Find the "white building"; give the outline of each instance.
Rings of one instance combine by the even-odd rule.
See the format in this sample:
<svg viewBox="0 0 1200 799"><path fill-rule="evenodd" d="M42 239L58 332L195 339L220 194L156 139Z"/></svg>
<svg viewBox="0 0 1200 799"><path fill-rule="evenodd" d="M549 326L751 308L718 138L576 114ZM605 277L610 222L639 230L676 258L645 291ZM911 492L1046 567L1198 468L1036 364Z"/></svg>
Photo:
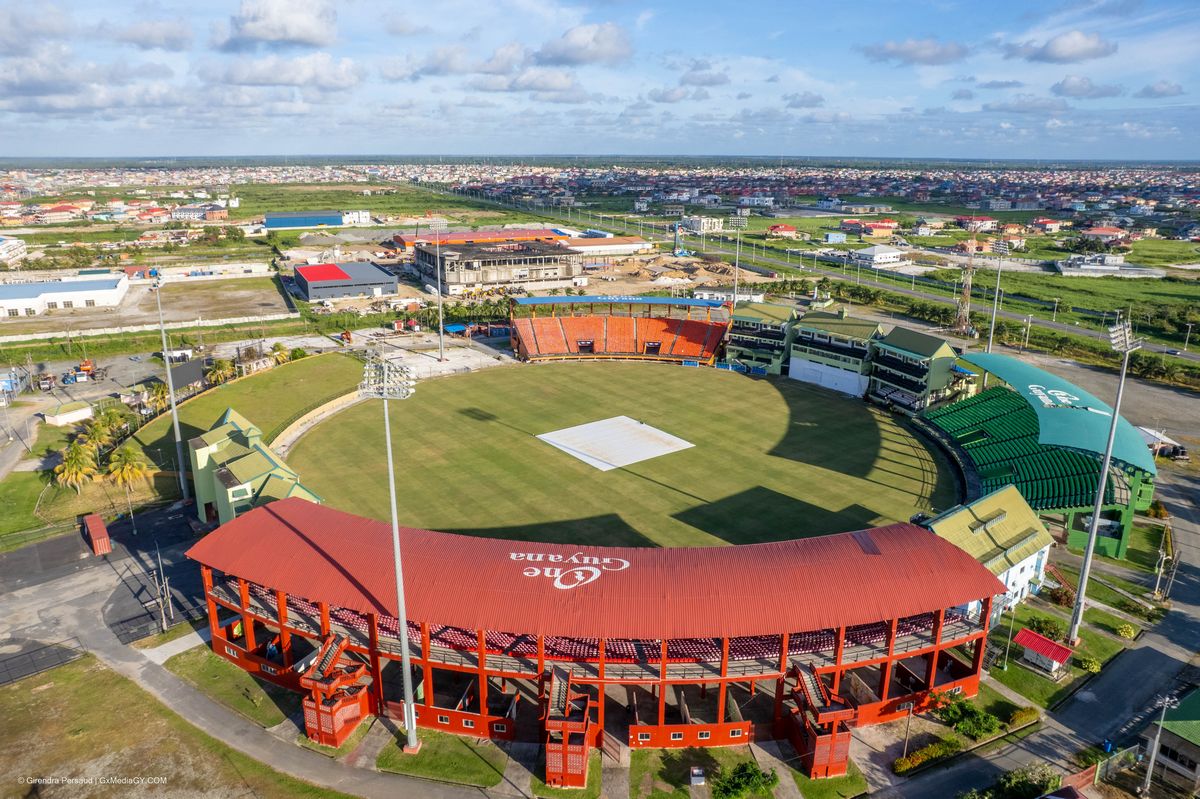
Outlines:
<svg viewBox="0 0 1200 799"><path fill-rule="evenodd" d="M739 205L745 207L773 207L775 202L773 196L765 196L757 195L755 196L744 196L739 199Z"/></svg>
<svg viewBox="0 0 1200 799"><path fill-rule="evenodd" d="M873 268L881 268L898 265L902 259L903 252L896 248L885 245L875 245L868 248L852 251L851 255L854 260L865 266Z"/></svg>
<svg viewBox="0 0 1200 799"><path fill-rule="evenodd" d="M50 311L100 307L114 307L120 304L128 289L128 279L125 274L102 277L85 276L52 281L0 284L0 320L10 317L33 316Z"/></svg>
<svg viewBox="0 0 1200 799"><path fill-rule="evenodd" d="M0 236L0 264L8 265L10 266L24 259L27 254L27 246L24 240L11 237Z"/></svg>
<svg viewBox="0 0 1200 799"><path fill-rule="evenodd" d="M610 236L600 237L567 238L563 243L567 248L580 253L587 257L616 256L628 256L647 251L652 246L642 238L635 236Z"/></svg>
<svg viewBox="0 0 1200 799"><path fill-rule="evenodd" d="M733 289L698 289L691 292L695 299L724 301L729 302L733 297ZM765 294L739 288L736 302L754 302L761 303L765 301Z"/></svg>
<svg viewBox="0 0 1200 799"><path fill-rule="evenodd" d="M719 233L723 231L724 221L724 217L712 217L706 216L693 215L681 217L681 224L685 230L698 234L702 233L704 234Z"/></svg>
<svg viewBox="0 0 1200 799"><path fill-rule="evenodd" d="M371 214L369 210L356 210L352 211L342 211L342 226L366 226L371 224Z"/></svg>

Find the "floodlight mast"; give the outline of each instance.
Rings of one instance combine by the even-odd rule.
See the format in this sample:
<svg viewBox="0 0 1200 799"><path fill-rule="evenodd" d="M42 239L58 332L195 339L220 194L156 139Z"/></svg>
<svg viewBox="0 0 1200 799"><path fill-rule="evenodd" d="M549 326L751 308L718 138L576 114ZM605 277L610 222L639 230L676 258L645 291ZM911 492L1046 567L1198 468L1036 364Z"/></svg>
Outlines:
<svg viewBox="0 0 1200 799"><path fill-rule="evenodd" d="M445 362L444 345L444 332L442 290L442 263L440 257L440 244L442 236L447 230L447 225L443 222L430 222L429 229L435 236L435 265L437 296L438 326L439 362Z"/></svg>
<svg viewBox="0 0 1200 799"><path fill-rule="evenodd" d="M1103 505L1125 383L1130 355L1141 347L1141 342L1134 338L1128 319L1109 328L1110 345L1123 356L1115 402L1112 412L1106 445L1103 456L1083 560L1080 572L1076 598L1067 639L1075 646L1079 639L1079 632L1086 603L1086 590L1097 540L1101 509Z"/></svg>
<svg viewBox="0 0 1200 799"><path fill-rule="evenodd" d="M163 282L160 278L154 285L165 369L176 451L177 476L180 486L182 499L186 502L190 497L187 474L187 463L184 459L183 446L174 385L171 370L171 361L161 302L161 297Z"/></svg>
<svg viewBox="0 0 1200 799"><path fill-rule="evenodd" d="M402 678L404 697L404 725L407 737L404 751L416 752L420 746L416 733L416 718L413 692L401 550L400 545L395 478L388 403L389 399L403 400L413 395L415 384L410 370L405 366L393 367L380 350L368 351L360 395L382 399L386 450L393 553L397 602L397 627L401 642Z"/></svg>

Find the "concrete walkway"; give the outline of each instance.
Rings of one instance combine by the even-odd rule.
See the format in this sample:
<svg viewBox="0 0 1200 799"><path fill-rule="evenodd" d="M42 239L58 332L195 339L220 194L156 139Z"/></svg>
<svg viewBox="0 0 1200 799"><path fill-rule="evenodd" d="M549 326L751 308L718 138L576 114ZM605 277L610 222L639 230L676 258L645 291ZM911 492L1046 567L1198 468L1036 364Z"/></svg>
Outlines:
<svg viewBox="0 0 1200 799"><path fill-rule="evenodd" d="M174 640L152 648L146 648L141 650L150 661L159 664L163 664L169 659L177 654L207 643L211 640L211 630L206 626L198 630L193 631Z"/></svg>
<svg viewBox="0 0 1200 799"><path fill-rule="evenodd" d="M786 762L787 759L798 759L794 751L788 742L772 741L752 742L749 746L751 753L761 770L774 772L780 780L774 790L775 799L804 799L796 783Z"/></svg>

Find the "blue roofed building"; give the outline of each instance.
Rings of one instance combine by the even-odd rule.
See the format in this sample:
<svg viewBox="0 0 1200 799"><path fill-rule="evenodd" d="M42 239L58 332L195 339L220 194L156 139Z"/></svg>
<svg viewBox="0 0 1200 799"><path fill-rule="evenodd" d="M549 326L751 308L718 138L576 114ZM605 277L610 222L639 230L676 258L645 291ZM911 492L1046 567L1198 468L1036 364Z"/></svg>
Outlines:
<svg viewBox="0 0 1200 799"><path fill-rule="evenodd" d="M97 307L115 307L119 305L128 290L128 278L123 274L108 273L102 277L92 275L67 277L60 280L0 284L0 320L12 317L34 316L49 312Z"/></svg>

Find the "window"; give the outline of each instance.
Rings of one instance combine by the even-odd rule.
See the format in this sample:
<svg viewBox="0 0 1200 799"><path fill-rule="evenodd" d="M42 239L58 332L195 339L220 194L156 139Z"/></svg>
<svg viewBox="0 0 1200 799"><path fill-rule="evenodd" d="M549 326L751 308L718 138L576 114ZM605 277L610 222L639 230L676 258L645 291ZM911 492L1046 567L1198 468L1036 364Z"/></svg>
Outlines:
<svg viewBox="0 0 1200 799"><path fill-rule="evenodd" d="M439 724L448 724L450 720L447 715L440 715L436 718Z"/></svg>
<svg viewBox="0 0 1200 799"><path fill-rule="evenodd" d="M230 646L225 646L225 653L230 656L235 657L239 655L238 651L234 648Z"/></svg>
<svg viewBox="0 0 1200 799"><path fill-rule="evenodd" d="M731 729L730 732L730 738L738 738L742 737L743 731L740 729Z"/></svg>
<svg viewBox="0 0 1200 799"><path fill-rule="evenodd" d="M957 686L947 691L951 695L956 695L961 694L963 690L961 686Z"/></svg>
<svg viewBox="0 0 1200 799"><path fill-rule="evenodd" d="M670 740L675 741L681 741L683 738L683 732L672 732L670 735Z"/></svg>
<svg viewBox="0 0 1200 799"><path fill-rule="evenodd" d="M1177 750L1163 743L1160 747L1160 753L1163 757L1172 761L1190 771L1195 771L1197 766L1197 762L1191 758L1183 754Z"/></svg>
<svg viewBox="0 0 1200 799"><path fill-rule="evenodd" d="M463 727L467 729L472 729L476 726L474 720L468 719L463 719Z"/></svg>
<svg viewBox="0 0 1200 799"><path fill-rule="evenodd" d="M16 317L20 315L20 310L15 308L9 308L8 311L8 316L12 317Z"/></svg>
<svg viewBox="0 0 1200 799"><path fill-rule="evenodd" d="M710 739L711 735L711 731L700 731L698 734L698 740L706 740Z"/></svg>
<svg viewBox="0 0 1200 799"><path fill-rule="evenodd" d="M46 305L48 310L57 309L58 305L57 301L48 301Z"/></svg>
<svg viewBox="0 0 1200 799"><path fill-rule="evenodd" d="M37 312L35 308L26 308L24 313L28 316L35 316Z"/></svg>
<svg viewBox="0 0 1200 799"><path fill-rule="evenodd" d="M73 309L74 305L73 301L68 300L64 300L61 306L65 309Z"/></svg>
<svg viewBox="0 0 1200 799"><path fill-rule="evenodd" d="M506 733L507 729L506 723L496 723L492 726L495 733Z"/></svg>
<svg viewBox="0 0 1200 799"><path fill-rule="evenodd" d="M271 675L278 675L278 670L274 666L267 664L262 664L261 669L264 672Z"/></svg>
<svg viewBox="0 0 1200 799"><path fill-rule="evenodd" d="M85 302L85 307L95 307L95 303L96 304L94 299L86 299Z"/></svg>
<svg viewBox="0 0 1200 799"><path fill-rule="evenodd" d="M651 740L651 733L638 733L638 742L647 742Z"/></svg>

